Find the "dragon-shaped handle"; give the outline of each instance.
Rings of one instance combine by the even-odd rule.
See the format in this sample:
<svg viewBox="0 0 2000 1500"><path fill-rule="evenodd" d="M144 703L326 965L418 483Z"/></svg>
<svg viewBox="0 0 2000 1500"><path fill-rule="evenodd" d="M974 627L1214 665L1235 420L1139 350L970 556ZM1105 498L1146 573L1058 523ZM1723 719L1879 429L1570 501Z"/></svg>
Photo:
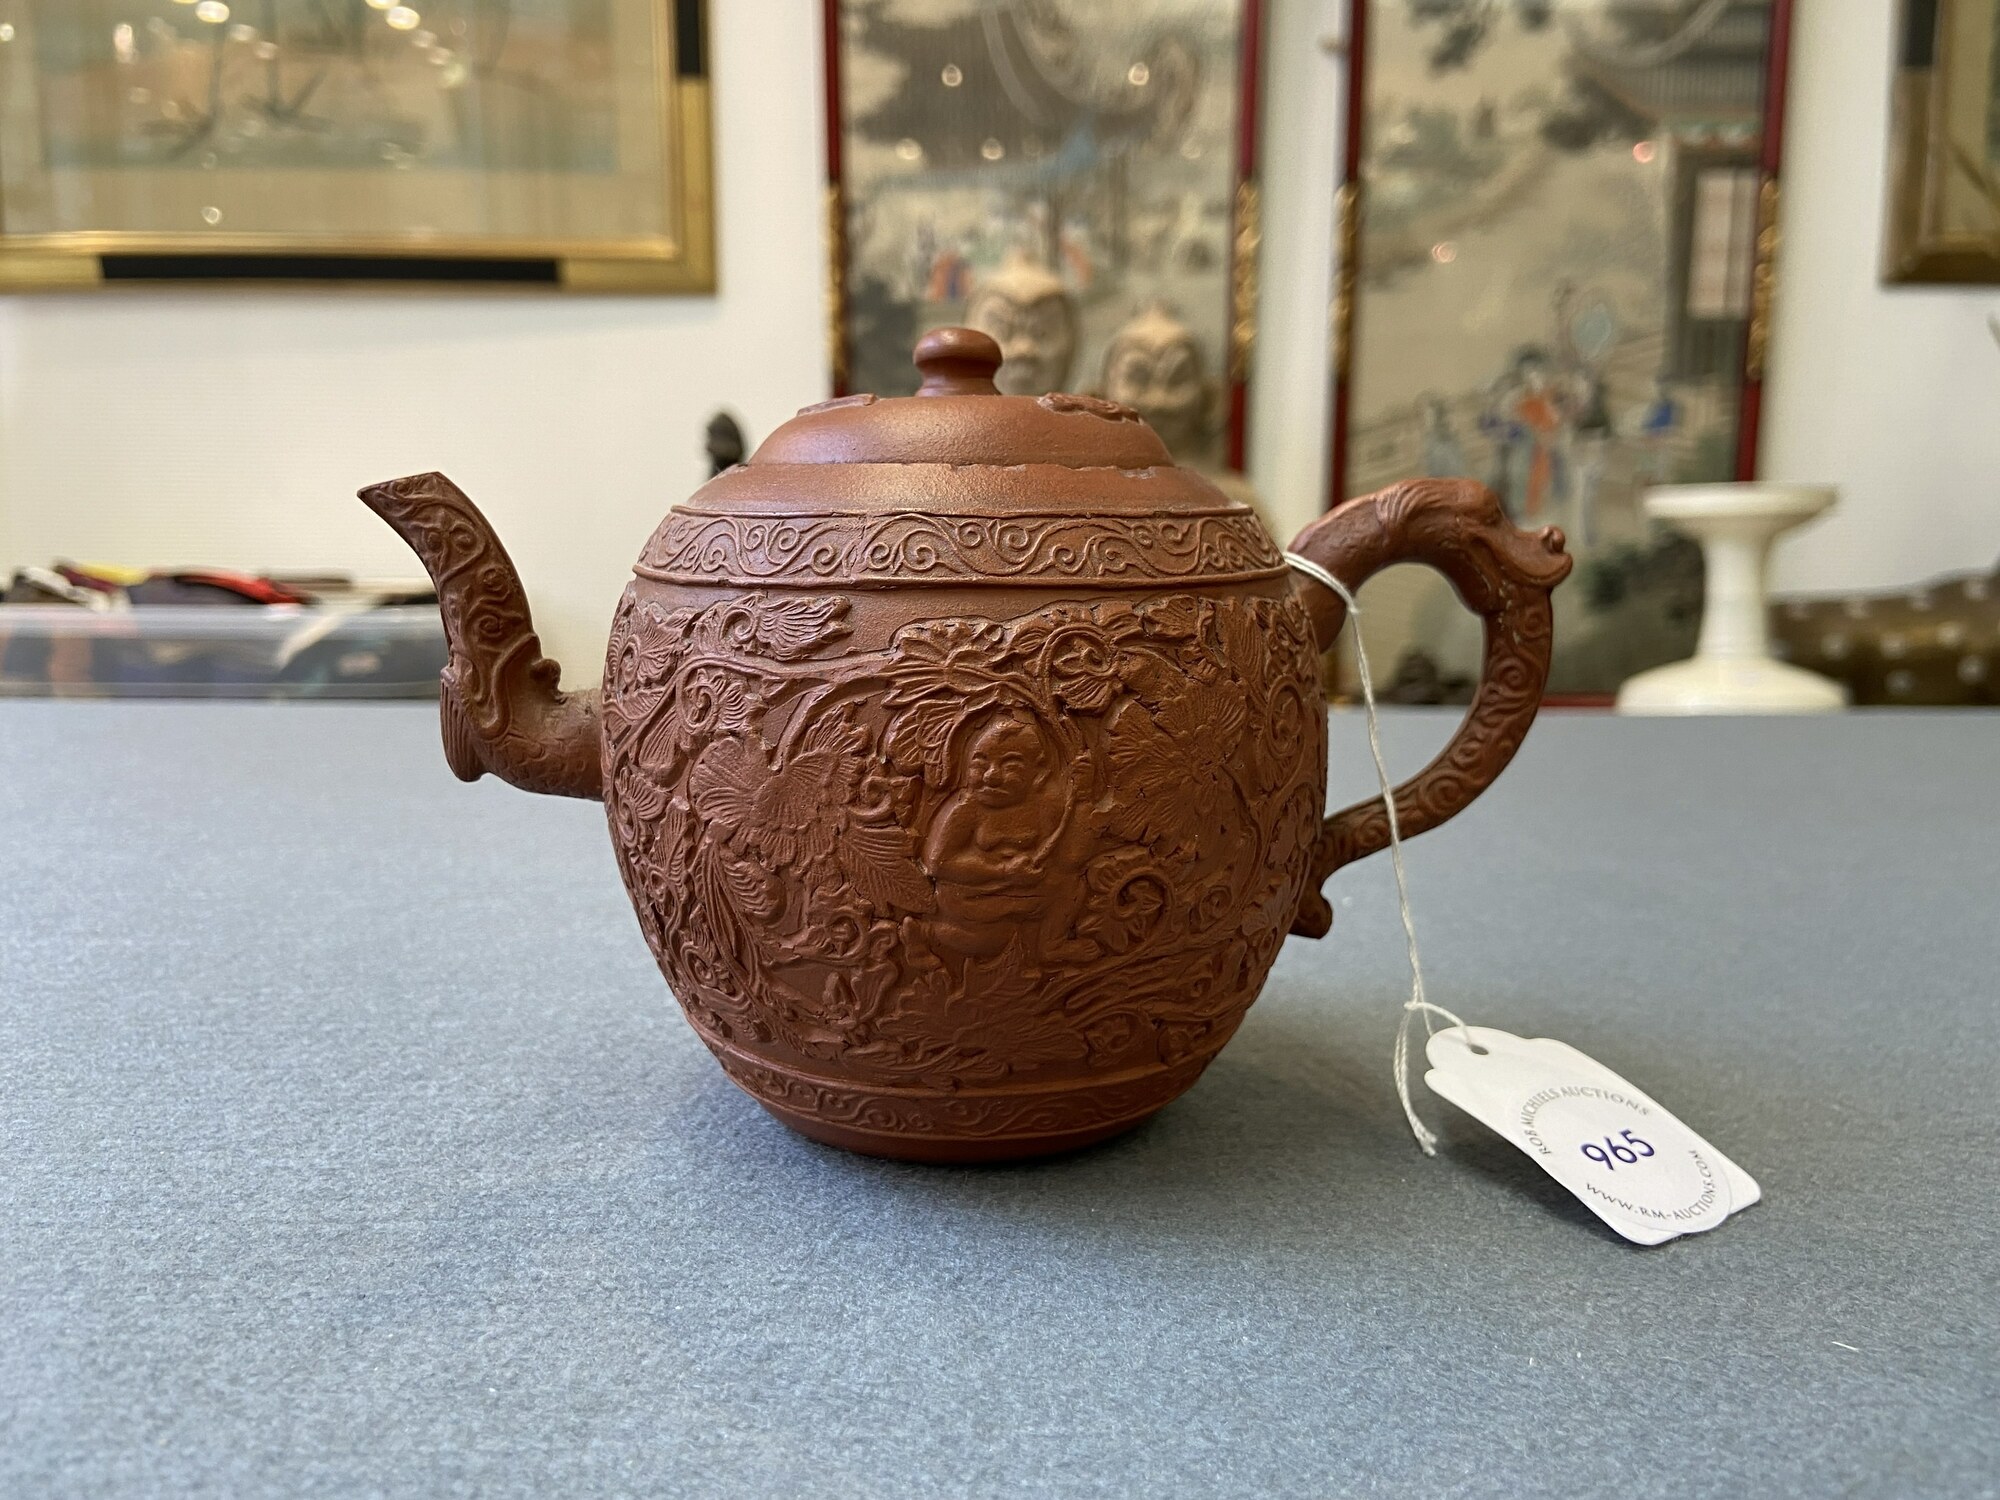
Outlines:
<svg viewBox="0 0 2000 1500"><path fill-rule="evenodd" d="M1553 623L1550 593L1572 570L1562 531L1552 526L1530 533L1511 524L1491 490L1471 480L1417 480L1344 503L1303 530L1291 550L1330 572L1353 593L1369 577L1394 563L1421 562L1445 574L1466 606L1484 618L1485 640L1481 679L1466 719L1436 760L1394 791L1399 834L1406 839L1441 825L1469 805L1509 764L1537 714L1551 663ZM1310 885L1291 930L1303 936L1321 937L1331 928L1332 910L1319 888L1335 869L1389 845L1388 806L1377 796L1329 817L1315 846ZM1347 617L1346 603L1322 584L1299 580L1321 649L1329 648Z"/></svg>
<svg viewBox="0 0 2000 1500"><path fill-rule="evenodd" d="M600 693L564 693L559 688L559 665L542 654L520 578L493 530L469 498L441 473L424 473L361 489L359 498L391 525L419 556L436 587L451 657L441 676L441 725L447 761L461 780L472 781L489 771L523 790L601 800Z"/></svg>

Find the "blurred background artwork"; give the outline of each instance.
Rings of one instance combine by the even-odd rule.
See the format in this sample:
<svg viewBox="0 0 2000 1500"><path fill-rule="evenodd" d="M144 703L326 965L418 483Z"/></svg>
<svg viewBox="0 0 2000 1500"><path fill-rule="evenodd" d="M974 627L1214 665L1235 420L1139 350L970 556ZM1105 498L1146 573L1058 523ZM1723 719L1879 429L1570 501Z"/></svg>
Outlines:
<svg viewBox="0 0 2000 1500"><path fill-rule="evenodd" d="M917 387L908 351L926 328L963 322L994 335L1007 357L999 381L1010 394L1089 391L1136 407L1165 437L1178 461L1214 470L1244 468L1245 376L1254 323L1256 46L1262 0L1133 0L1113 6L1074 0L827 0L833 235L836 389L907 395Z"/></svg>
<svg viewBox="0 0 2000 1500"><path fill-rule="evenodd" d="M1693 543L1648 524L1639 502L1645 487L1750 477L1762 349L1750 349L1759 288L1759 230L1776 159L1763 122L1782 77L1783 0L1358 0L1352 74L1361 110L1350 345L1339 353L1333 499L1362 494L1409 475L1469 475L1489 484L1521 525L1561 525L1580 561L1575 582L1561 594L1552 695L1597 698L1637 671L1688 655L1700 620L1701 557ZM1378 582L1366 618L1371 650L1392 664L1405 697L1439 699L1467 694L1479 644L1439 582L1407 571Z"/></svg>
<svg viewBox="0 0 2000 1500"><path fill-rule="evenodd" d="M2000 283L2000 0L1902 0L1893 102L1884 275L1891 282Z"/></svg>
<svg viewBox="0 0 2000 1500"><path fill-rule="evenodd" d="M182 253L339 251L522 256L608 255L687 261L690 240L706 233L705 192L687 176L705 177L705 101L682 97L703 70L699 6L638 0L70 0L6 0L6 44L0 48L0 250Z"/></svg>
<svg viewBox="0 0 2000 1500"><path fill-rule="evenodd" d="M2000 562L1988 567L1942 575L1907 588L1796 595L1777 601L1770 613L1774 652L1782 659L1843 684L1854 703L1867 706L1940 707L2000 705Z"/></svg>

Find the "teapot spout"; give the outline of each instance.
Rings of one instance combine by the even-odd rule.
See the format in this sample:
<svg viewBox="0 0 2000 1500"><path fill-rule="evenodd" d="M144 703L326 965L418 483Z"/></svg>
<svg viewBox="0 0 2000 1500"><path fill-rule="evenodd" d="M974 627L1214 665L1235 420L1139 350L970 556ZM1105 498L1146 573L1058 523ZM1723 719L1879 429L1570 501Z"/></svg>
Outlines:
<svg viewBox="0 0 2000 1500"><path fill-rule="evenodd" d="M501 543L472 501L444 475L432 472L389 481L360 490L359 495L416 552L436 586L451 659L441 675L440 715L447 762L462 781L472 781L489 772L527 791L602 800L599 692L568 694L559 690L560 665L541 654L522 584Z"/></svg>

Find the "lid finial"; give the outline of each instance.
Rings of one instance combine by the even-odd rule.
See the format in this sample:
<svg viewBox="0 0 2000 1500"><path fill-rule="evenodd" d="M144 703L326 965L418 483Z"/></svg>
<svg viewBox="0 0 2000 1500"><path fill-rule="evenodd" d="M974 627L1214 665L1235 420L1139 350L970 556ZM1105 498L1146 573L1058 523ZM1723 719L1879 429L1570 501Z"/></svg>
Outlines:
<svg viewBox="0 0 2000 1500"><path fill-rule="evenodd" d="M918 396L999 394L993 378L1004 360L999 346L989 335L966 327L942 327L926 333L916 344L913 361L924 376Z"/></svg>

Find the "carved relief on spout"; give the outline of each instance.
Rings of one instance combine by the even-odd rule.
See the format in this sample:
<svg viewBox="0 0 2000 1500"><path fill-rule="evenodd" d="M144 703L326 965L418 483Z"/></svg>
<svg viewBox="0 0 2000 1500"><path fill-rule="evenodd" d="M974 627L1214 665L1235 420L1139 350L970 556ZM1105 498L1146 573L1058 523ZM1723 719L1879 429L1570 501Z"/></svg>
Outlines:
<svg viewBox="0 0 2000 1500"><path fill-rule="evenodd" d="M359 497L398 532L417 554L436 586L451 657L441 676L441 725L448 763L461 780L473 781L489 771L525 791L601 799L599 692L562 693L559 664L542 655L520 579L493 530L469 498L441 473L424 473L362 489Z"/></svg>

